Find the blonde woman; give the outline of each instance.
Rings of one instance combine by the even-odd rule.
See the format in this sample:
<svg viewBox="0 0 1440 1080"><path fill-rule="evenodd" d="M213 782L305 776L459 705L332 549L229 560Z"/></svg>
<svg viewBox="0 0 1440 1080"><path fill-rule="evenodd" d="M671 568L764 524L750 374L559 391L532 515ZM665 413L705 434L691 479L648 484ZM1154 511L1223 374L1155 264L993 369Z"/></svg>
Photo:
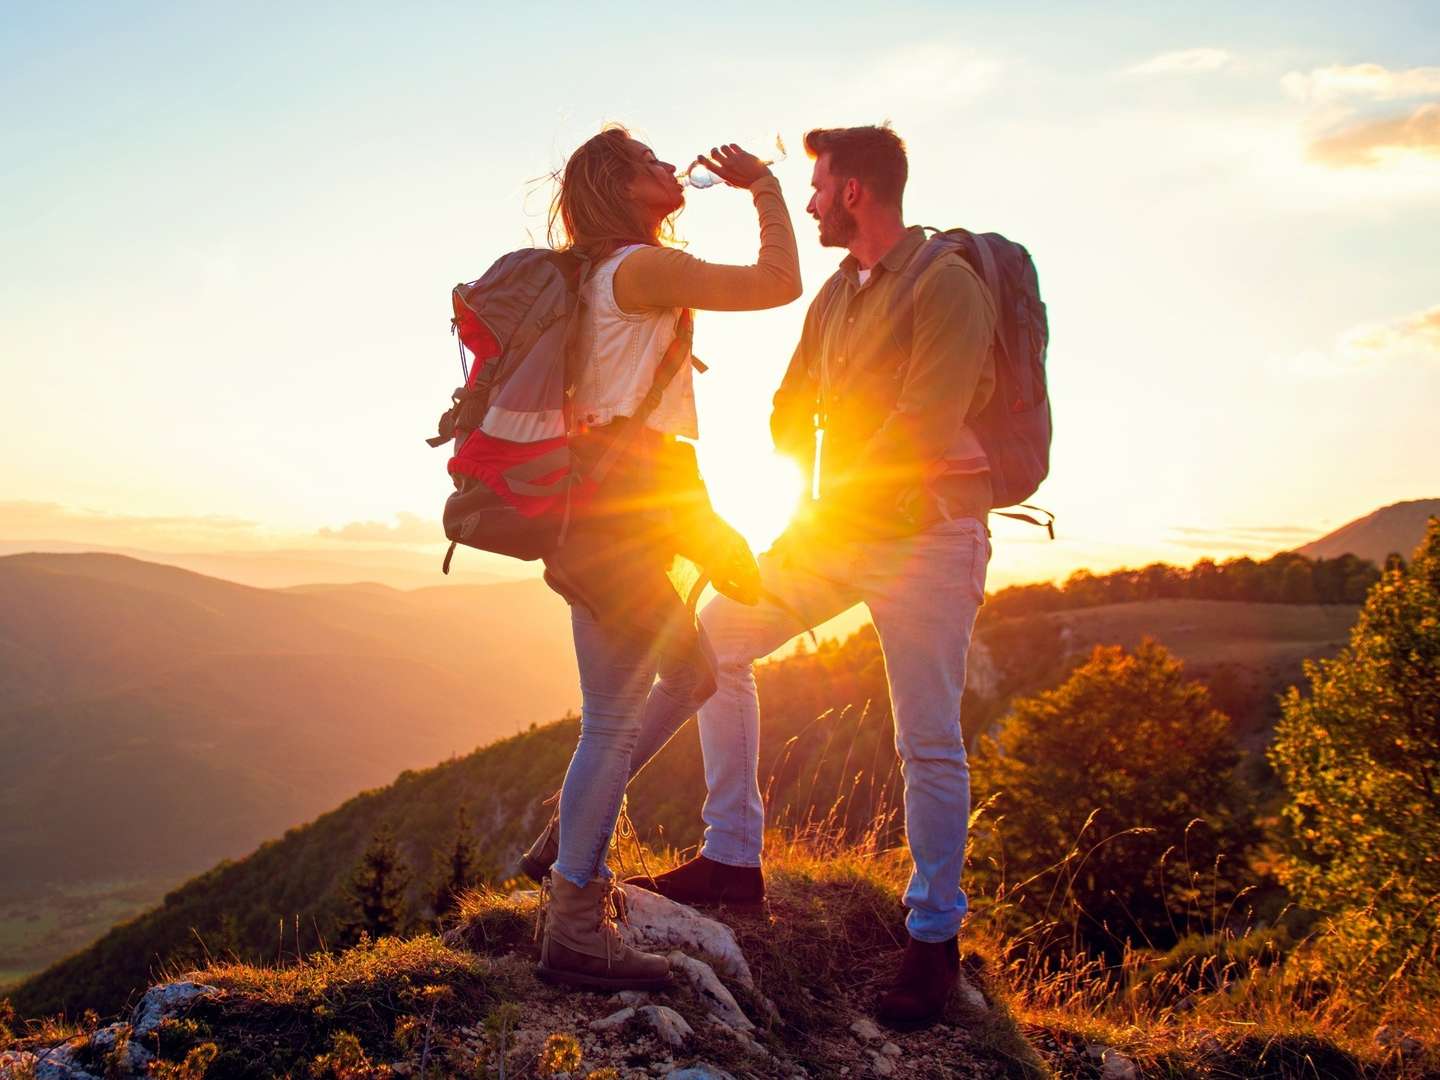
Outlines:
<svg viewBox="0 0 1440 1080"><path fill-rule="evenodd" d="M577 458L599 453L626 432L625 465L609 477L556 556L547 560L547 579L570 603L582 694L581 734L563 784L555 819L526 855L526 871L550 874L539 974L548 981L601 990L659 988L669 981L667 959L628 948L618 937L616 889L605 861L626 784L715 689L713 663L692 616L665 574L677 554L689 555L740 596L758 593L758 570L742 540L711 513L687 442L699 436L690 363L680 366L656 398L657 374L677 337L689 333L689 310L753 310L782 306L802 295L793 228L778 182L763 162L731 143L699 159L731 187L750 191L759 219L759 252L754 265L712 265L663 242L686 198L675 167L620 127L593 136L570 156L562 172L552 215L553 246L586 257L590 267L582 292L572 413Z"/></svg>

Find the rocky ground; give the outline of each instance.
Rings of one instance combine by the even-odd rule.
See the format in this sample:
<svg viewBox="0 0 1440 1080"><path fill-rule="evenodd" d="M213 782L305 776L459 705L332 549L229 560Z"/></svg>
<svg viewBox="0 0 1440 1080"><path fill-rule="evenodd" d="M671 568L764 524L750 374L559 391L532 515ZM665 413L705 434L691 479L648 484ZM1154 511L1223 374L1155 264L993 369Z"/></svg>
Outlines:
<svg viewBox="0 0 1440 1080"><path fill-rule="evenodd" d="M1042 1075L1036 1060L1008 1018L987 999L980 972L970 971L943 1024L920 1034L887 1033L868 1017L869 1006L898 958L901 929L893 898L858 880L814 883L810 891L779 889L765 914L716 918L631 888L626 938L639 947L670 955L676 986L666 993L602 995L553 989L534 977L536 895L479 893L467 899L460 922L442 936L368 944L344 954L282 969L223 964L152 987L124 1021L68 1033L47 1043L33 1036L0 1056L0 1076L60 1080L143 1077L327 1076L340 1077L552 1077L795 1080L802 1077L996 1077Z"/></svg>

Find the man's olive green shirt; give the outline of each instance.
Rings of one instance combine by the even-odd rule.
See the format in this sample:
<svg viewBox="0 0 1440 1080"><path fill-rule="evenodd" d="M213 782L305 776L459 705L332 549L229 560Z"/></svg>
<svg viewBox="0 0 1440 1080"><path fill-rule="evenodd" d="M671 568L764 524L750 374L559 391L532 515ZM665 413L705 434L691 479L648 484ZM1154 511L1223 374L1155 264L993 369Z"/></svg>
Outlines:
<svg viewBox="0 0 1440 1080"><path fill-rule="evenodd" d="M914 281L912 346L906 351L897 341L894 322L898 289L906 285L905 269L927 239L922 227L908 228L861 285L857 260L849 255L822 288L807 313L801 338L775 399L771 425L777 448L814 468L816 418L824 429L819 476L822 507L853 523L857 531L874 535L902 532L944 516L986 516L992 492L981 448L965 421L988 403L995 385L993 345L997 312L988 288L959 253L945 253Z"/></svg>

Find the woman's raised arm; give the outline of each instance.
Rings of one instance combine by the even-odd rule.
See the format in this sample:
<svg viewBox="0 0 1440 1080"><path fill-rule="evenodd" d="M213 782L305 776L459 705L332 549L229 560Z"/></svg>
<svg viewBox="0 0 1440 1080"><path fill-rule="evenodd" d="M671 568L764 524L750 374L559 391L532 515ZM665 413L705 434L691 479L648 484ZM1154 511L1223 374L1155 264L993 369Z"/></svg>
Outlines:
<svg viewBox="0 0 1440 1080"><path fill-rule="evenodd" d="M779 307L800 297L802 290L794 231L778 180L767 172L748 186L759 218L760 244L757 261L751 265L710 264L674 248L649 248L635 252L624 260L616 272L614 286L616 301L623 310L636 312L649 308L689 307L706 310L740 311Z"/></svg>

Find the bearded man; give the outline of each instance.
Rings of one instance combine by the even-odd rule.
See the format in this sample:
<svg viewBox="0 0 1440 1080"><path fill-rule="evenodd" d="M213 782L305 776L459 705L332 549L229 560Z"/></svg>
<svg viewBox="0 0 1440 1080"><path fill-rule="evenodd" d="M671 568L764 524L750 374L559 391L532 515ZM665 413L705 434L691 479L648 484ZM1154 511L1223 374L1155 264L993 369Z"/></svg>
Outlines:
<svg viewBox="0 0 1440 1080"><path fill-rule="evenodd" d="M750 607L719 596L703 610L701 621L718 658L718 691L698 713L707 784L705 841L698 856L667 874L631 881L684 903L757 905L764 897L762 858L764 811L758 783L759 709L752 665L794 636L862 602L870 609L885 659L898 754L903 764L906 829L914 869L904 896L908 942L894 984L878 1003L878 1018L893 1027L913 1030L939 1019L959 971L958 933L968 905L961 884L970 806L969 773L959 719L967 656L991 552L987 519L993 500L986 454L967 422L986 405L994 387L995 303L984 282L958 253L931 254L923 228L905 225L901 206L909 168L904 143L888 126L810 130L804 144L814 163L808 212L818 221L820 244L849 251L808 309L800 341L774 400L771 427L777 448L809 465L816 484L807 514L759 561L767 598Z"/></svg>

